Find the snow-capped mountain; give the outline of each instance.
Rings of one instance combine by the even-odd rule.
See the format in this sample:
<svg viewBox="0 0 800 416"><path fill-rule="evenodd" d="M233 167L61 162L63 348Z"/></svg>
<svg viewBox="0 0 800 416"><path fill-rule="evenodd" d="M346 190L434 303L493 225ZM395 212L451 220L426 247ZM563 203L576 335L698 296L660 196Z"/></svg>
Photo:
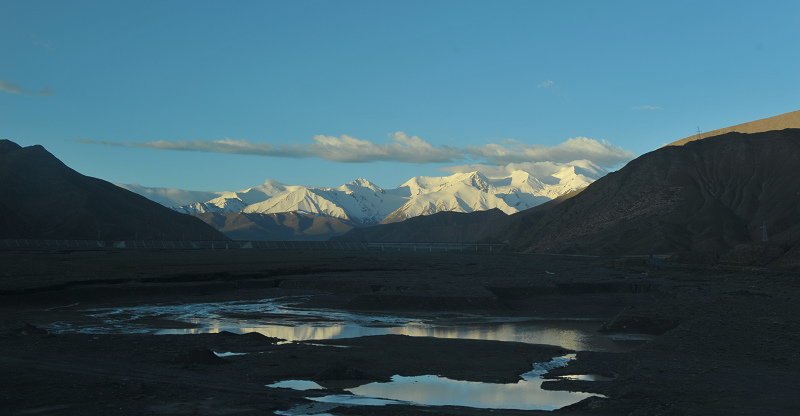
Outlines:
<svg viewBox="0 0 800 416"><path fill-rule="evenodd" d="M314 188L300 187L255 204L248 205L241 211L247 213L259 213L300 212L314 215L344 219L360 225L376 224L405 202L401 197L386 191L365 179L359 179L337 188Z"/></svg>
<svg viewBox="0 0 800 416"><path fill-rule="evenodd" d="M502 177L489 177L479 172L456 173L445 177L415 177L395 189L385 190L365 179L359 179L336 188L327 188L286 185L270 180L261 185L235 192L216 192L217 197L203 202L199 201L172 209L187 214L237 212L263 214L294 212L324 217L338 218L359 226L395 222L421 215L428 215L443 211L464 212L482 211L496 208L508 214L514 213L539 205L566 193L586 186L606 173L603 169L587 161L577 161L553 170L550 174L537 177L528 172L519 170Z"/></svg>
<svg viewBox="0 0 800 416"><path fill-rule="evenodd" d="M492 184L489 179L479 172L472 172L468 173L459 173L446 177L439 178L427 177L416 177L401 185L398 189L406 188L409 195L407 201L383 220L382 223L396 222L420 215L428 215L443 211L464 212L481 211L493 208L497 208L509 214L519 211L507 204L503 197L507 195L502 190Z"/></svg>
<svg viewBox="0 0 800 416"><path fill-rule="evenodd" d="M171 207L176 211L189 214L195 214L209 212L237 212L242 210L249 205L265 201L273 197L285 194L292 191L306 188L301 186L286 186L276 181L271 180L267 180L264 184L254 187L235 192L226 191L224 192L217 192L220 196L205 202L197 202L176 207ZM284 212L292 212L290 211L281 211Z"/></svg>
<svg viewBox="0 0 800 416"><path fill-rule="evenodd" d="M173 207L173 209L179 212L189 214L194 214L210 212L237 212L245 208L248 205L234 192L225 192L222 196L212 199L207 202L197 202L179 207Z"/></svg>
<svg viewBox="0 0 800 416"><path fill-rule="evenodd" d="M512 172L508 177L489 178L479 172L459 173L446 177L415 177L397 188L403 190L402 194L408 195L408 200L399 208L383 219L382 223L396 222L420 215L428 215L443 211L464 212L482 211L497 208L509 215L539 205L566 193L587 186L601 175L586 176L591 172L570 165L547 177L540 179L533 177L530 173L520 170Z"/></svg>

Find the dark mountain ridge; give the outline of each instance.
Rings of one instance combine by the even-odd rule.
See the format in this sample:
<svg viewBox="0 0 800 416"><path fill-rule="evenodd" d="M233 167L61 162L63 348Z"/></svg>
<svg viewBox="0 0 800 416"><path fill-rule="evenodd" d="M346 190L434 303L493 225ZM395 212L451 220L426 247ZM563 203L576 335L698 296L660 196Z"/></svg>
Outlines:
<svg viewBox="0 0 800 416"><path fill-rule="evenodd" d="M503 233L518 250L540 252L602 254L616 253L623 254L667 253L687 251L724 251L744 242L761 241L764 223L770 241L789 242L797 241L800 186L797 170L800 165L800 128L750 134L732 133L688 142L681 146L668 146L641 156L620 169L596 181L579 194L563 202L527 227L510 227Z"/></svg>
<svg viewBox="0 0 800 416"><path fill-rule="evenodd" d="M270 214L236 212L230 213L217 213L207 212L192 215L202 220L232 239L237 240L282 241L322 241L327 240L333 236L344 234L354 228L353 224L338 218L316 216L299 212L293 212Z"/></svg>
<svg viewBox="0 0 800 416"><path fill-rule="evenodd" d="M38 239L119 240L131 239L150 240L227 240L228 238L196 218L173 211L143 197L105 181L83 175L68 167L40 145L24 147L8 140L0 140L0 234L0 238Z"/></svg>
<svg viewBox="0 0 800 416"><path fill-rule="evenodd" d="M794 244L800 237L800 177L796 174L800 163L800 129L785 129L748 134L734 132L664 147L641 156L618 171L609 174L585 188L534 208L511 215L494 215L490 212L461 213L443 213L413 218L399 223L356 229L337 239L392 242L444 242L509 241L512 249L520 251L586 254L657 254L687 252L724 253L746 243L761 243L765 225L768 241L774 244Z"/></svg>
<svg viewBox="0 0 800 416"><path fill-rule="evenodd" d="M497 229L498 224L507 224L509 216L497 208L488 210L468 213L445 211L429 215L416 216L403 221L384 224L368 227L355 228L342 236L332 238L333 241L405 242L442 242L465 243L489 241L496 241L492 236Z"/></svg>
<svg viewBox="0 0 800 416"><path fill-rule="evenodd" d="M471 243L504 242L509 236L507 230L516 229L524 230L530 227L550 210L562 202L581 192L581 189L560 196L553 200L521 212L508 215L498 209L466 213L445 211L434 214L414 217L403 221L369 227L356 228L344 235L331 239L337 241L403 242L438 242Z"/></svg>

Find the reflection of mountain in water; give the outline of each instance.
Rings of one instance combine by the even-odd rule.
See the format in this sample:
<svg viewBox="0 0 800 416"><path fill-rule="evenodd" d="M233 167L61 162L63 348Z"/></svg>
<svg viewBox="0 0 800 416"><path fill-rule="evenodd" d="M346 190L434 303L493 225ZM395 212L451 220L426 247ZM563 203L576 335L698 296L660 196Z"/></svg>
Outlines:
<svg viewBox="0 0 800 416"><path fill-rule="evenodd" d="M471 317L468 322L438 321L434 317L425 322L401 316L385 315L363 315L329 310L297 309L289 307L297 298L280 298L257 301L244 301L166 305L144 305L125 308L91 309L83 310L76 304L72 313L82 313L95 318L84 326L58 328L57 332L108 333L194 334L227 332L242 333L256 332L266 336L292 341L330 340L392 334L419 337L466 339L553 345L572 350L619 352L628 351L640 345L644 339L617 340L597 332L601 324L597 321L573 320L494 321ZM156 322L158 326L148 327L146 322ZM172 329L163 323L173 321ZM189 323L193 328L185 328Z"/></svg>
<svg viewBox="0 0 800 416"><path fill-rule="evenodd" d="M408 323L402 326L382 327L363 326L353 322L343 323L338 325L318 324L300 324L292 326L278 325L260 325L244 326L252 323L221 322L217 321L203 325L202 319L195 322L201 327L190 329L167 329L158 331L157 334L182 334L215 333L225 331L241 333L256 332L269 337L274 337L290 341L330 340L392 334L419 337L484 340L510 342L518 342L559 346L571 350L586 350L616 352L627 351L640 344L643 340L616 340L596 332L600 323L591 321L549 321L542 323L519 322L498 324L494 323L448 326L434 326L417 323Z"/></svg>

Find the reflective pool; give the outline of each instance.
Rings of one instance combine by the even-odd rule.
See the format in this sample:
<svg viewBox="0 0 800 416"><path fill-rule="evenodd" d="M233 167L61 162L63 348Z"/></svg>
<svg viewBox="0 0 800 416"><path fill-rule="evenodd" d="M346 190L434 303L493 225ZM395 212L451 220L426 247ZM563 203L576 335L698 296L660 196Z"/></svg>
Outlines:
<svg viewBox="0 0 800 416"><path fill-rule="evenodd" d="M602 322L589 320L544 320L449 314L445 317L430 316L369 315L334 310L306 309L294 307L301 300L296 298L278 298L255 301L242 301L215 303L164 304L125 307L80 309L80 305L73 305L70 312L84 314L86 319L72 319L68 322L55 322L47 328L53 332L185 334L227 331L237 333L255 332L289 341L300 341L351 338L374 335L394 334L427 337L491 340L554 345L573 350L586 350L616 352L628 351L639 346L650 337L644 336L611 336L596 332Z"/></svg>
<svg viewBox="0 0 800 416"><path fill-rule="evenodd" d="M576 403L588 397L601 395L579 392L543 390L541 386L544 380L540 377L550 369L566 365L575 355L560 356L547 363L536 363L533 370L521 375L522 380L516 383L501 384L464 381L429 375L411 377L395 376L388 383L371 383L346 390L353 394L340 394L317 397L307 397L311 400L324 403L332 403L349 406L354 405L367 405L376 406L390 404L407 404L431 406L461 406L486 409L553 410ZM296 415L309 414L307 409L303 408L280 412L284 415ZM279 383L267 387L291 387ZM295 380L291 382L302 387L304 384Z"/></svg>

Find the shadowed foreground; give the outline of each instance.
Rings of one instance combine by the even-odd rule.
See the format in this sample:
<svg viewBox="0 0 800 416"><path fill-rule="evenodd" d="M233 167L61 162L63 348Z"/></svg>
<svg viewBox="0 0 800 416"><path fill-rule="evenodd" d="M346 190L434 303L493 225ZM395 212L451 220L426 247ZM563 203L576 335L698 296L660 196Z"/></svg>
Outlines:
<svg viewBox="0 0 800 416"><path fill-rule="evenodd" d="M629 353L580 352L567 368L553 370L548 374L598 374L616 377L604 382L568 381L547 382L544 387L601 393L609 398L592 398L554 413L571 415L612 414L656 415L661 414L796 414L800 406L800 351L800 281L796 274L777 271L652 266L646 258L612 259L503 254L251 251L222 252L0 252L5 269L0 280L1 299L0 360L0 411L5 414L259 414L289 409L313 395L331 394L343 388L400 375L439 374L453 379L513 383L535 363L565 352L558 347L503 342L405 337L390 335L318 342L352 346L348 348L319 347L305 343L276 344L276 340L258 334L132 335L45 334L42 330L56 321L80 318L59 312L58 307L74 304L103 307L165 302L198 302L258 299L288 295L308 295L305 306L380 312L424 313L428 316L469 313L478 316L601 318L607 331L661 334L656 339ZM489 414L489 410L452 407L392 406L380 407L338 407L326 411L331 414L424 415ZM331 390L319 393L267 388L266 384L289 379L315 380ZM210 351L237 351L251 354L220 358ZM503 410L502 414L543 414L552 412Z"/></svg>

